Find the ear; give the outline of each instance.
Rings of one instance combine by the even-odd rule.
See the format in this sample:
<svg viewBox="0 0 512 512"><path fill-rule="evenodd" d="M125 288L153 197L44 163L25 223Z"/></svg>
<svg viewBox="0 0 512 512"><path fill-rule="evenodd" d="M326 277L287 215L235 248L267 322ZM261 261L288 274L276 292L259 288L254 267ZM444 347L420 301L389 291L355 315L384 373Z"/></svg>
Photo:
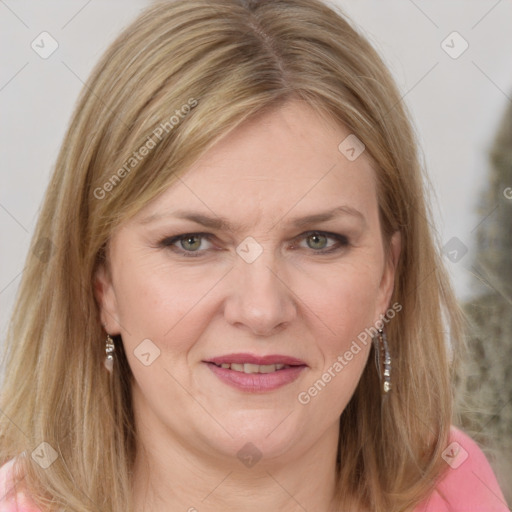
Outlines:
<svg viewBox="0 0 512 512"><path fill-rule="evenodd" d="M379 288L379 299L377 303L376 315L384 314L389 307L394 287L395 274L398 263L401 250L401 234L399 230L393 233L390 242L389 252Z"/></svg>
<svg viewBox="0 0 512 512"><path fill-rule="evenodd" d="M95 273L93 281L94 294L100 309L100 319L107 333L111 335L116 335L120 334L118 307L117 300L111 274L107 264L103 263L98 267Z"/></svg>

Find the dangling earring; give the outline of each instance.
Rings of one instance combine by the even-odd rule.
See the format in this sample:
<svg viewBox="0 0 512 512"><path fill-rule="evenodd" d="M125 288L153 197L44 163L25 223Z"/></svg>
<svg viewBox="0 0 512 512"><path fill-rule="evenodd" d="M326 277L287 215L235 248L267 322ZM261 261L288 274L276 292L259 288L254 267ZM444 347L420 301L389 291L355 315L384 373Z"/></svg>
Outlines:
<svg viewBox="0 0 512 512"><path fill-rule="evenodd" d="M386 334L383 329L378 329L378 335L374 338L375 352L375 361L378 373L382 386L382 394L387 394L391 388L391 359L388 346Z"/></svg>
<svg viewBox="0 0 512 512"><path fill-rule="evenodd" d="M112 375L113 371L114 359L115 347L114 342L110 335L107 333L106 346L105 344L106 357L104 361L104 366Z"/></svg>

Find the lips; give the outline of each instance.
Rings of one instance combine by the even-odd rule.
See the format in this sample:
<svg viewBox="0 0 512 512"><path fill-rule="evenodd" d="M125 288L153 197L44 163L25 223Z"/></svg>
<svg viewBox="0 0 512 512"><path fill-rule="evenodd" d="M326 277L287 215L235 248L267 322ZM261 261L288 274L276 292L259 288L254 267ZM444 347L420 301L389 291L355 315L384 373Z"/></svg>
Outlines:
<svg viewBox="0 0 512 512"><path fill-rule="evenodd" d="M223 363L220 365L215 365L222 368L245 373L247 374L262 373L272 373L284 369L291 368L291 365L278 364L262 365L258 365L250 363L239 364L239 363Z"/></svg>
<svg viewBox="0 0 512 512"><path fill-rule="evenodd" d="M257 356L250 354L230 354L203 361L217 377L225 383L240 390L252 392L262 392L271 391L294 381L308 366L304 361L290 356L280 355Z"/></svg>
<svg viewBox="0 0 512 512"><path fill-rule="evenodd" d="M296 358L284 355L275 355L259 356L243 353L238 353L236 354L231 354L212 358L206 361L220 366L223 364L249 364L262 366L269 365L305 366L307 366L305 362Z"/></svg>

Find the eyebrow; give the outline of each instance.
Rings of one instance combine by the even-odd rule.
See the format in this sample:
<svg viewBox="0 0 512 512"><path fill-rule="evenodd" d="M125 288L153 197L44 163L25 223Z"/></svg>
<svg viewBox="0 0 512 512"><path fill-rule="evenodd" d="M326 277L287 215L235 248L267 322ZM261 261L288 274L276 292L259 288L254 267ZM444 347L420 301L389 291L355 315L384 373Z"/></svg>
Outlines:
<svg viewBox="0 0 512 512"><path fill-rule="evenodd" d="M139 223L146 225L165 217L175 218L188 220L199 224L211 229L224 230L235 232L244 226L236 226L223 217L212 217L198 212L187 210L177 210L167 214L156 213L142 219ZM348 205L343 205L326 211L293 219L288 222L296 228L301 228L307 225L328 221L343 216L349 216L357 219L366 226L366 219L360 211Z"/></svg>

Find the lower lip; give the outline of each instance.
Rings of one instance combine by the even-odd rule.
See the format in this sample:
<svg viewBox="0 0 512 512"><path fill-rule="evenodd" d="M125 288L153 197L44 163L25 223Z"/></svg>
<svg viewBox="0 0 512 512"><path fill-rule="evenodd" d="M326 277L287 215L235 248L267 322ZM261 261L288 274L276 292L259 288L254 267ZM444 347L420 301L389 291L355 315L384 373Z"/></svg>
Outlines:
<svg viewBox="0 0 512 512"><path fill-rule="evenodd" d="M246 373L220 367L212 363L206 363L213 373L222 381L231 386L244 391L253 392L260 392L271 391L279 388L296 380L299 376L306 366L295 366L275 371L275 372L263 374L259 373L247 374Z"/></svg>

